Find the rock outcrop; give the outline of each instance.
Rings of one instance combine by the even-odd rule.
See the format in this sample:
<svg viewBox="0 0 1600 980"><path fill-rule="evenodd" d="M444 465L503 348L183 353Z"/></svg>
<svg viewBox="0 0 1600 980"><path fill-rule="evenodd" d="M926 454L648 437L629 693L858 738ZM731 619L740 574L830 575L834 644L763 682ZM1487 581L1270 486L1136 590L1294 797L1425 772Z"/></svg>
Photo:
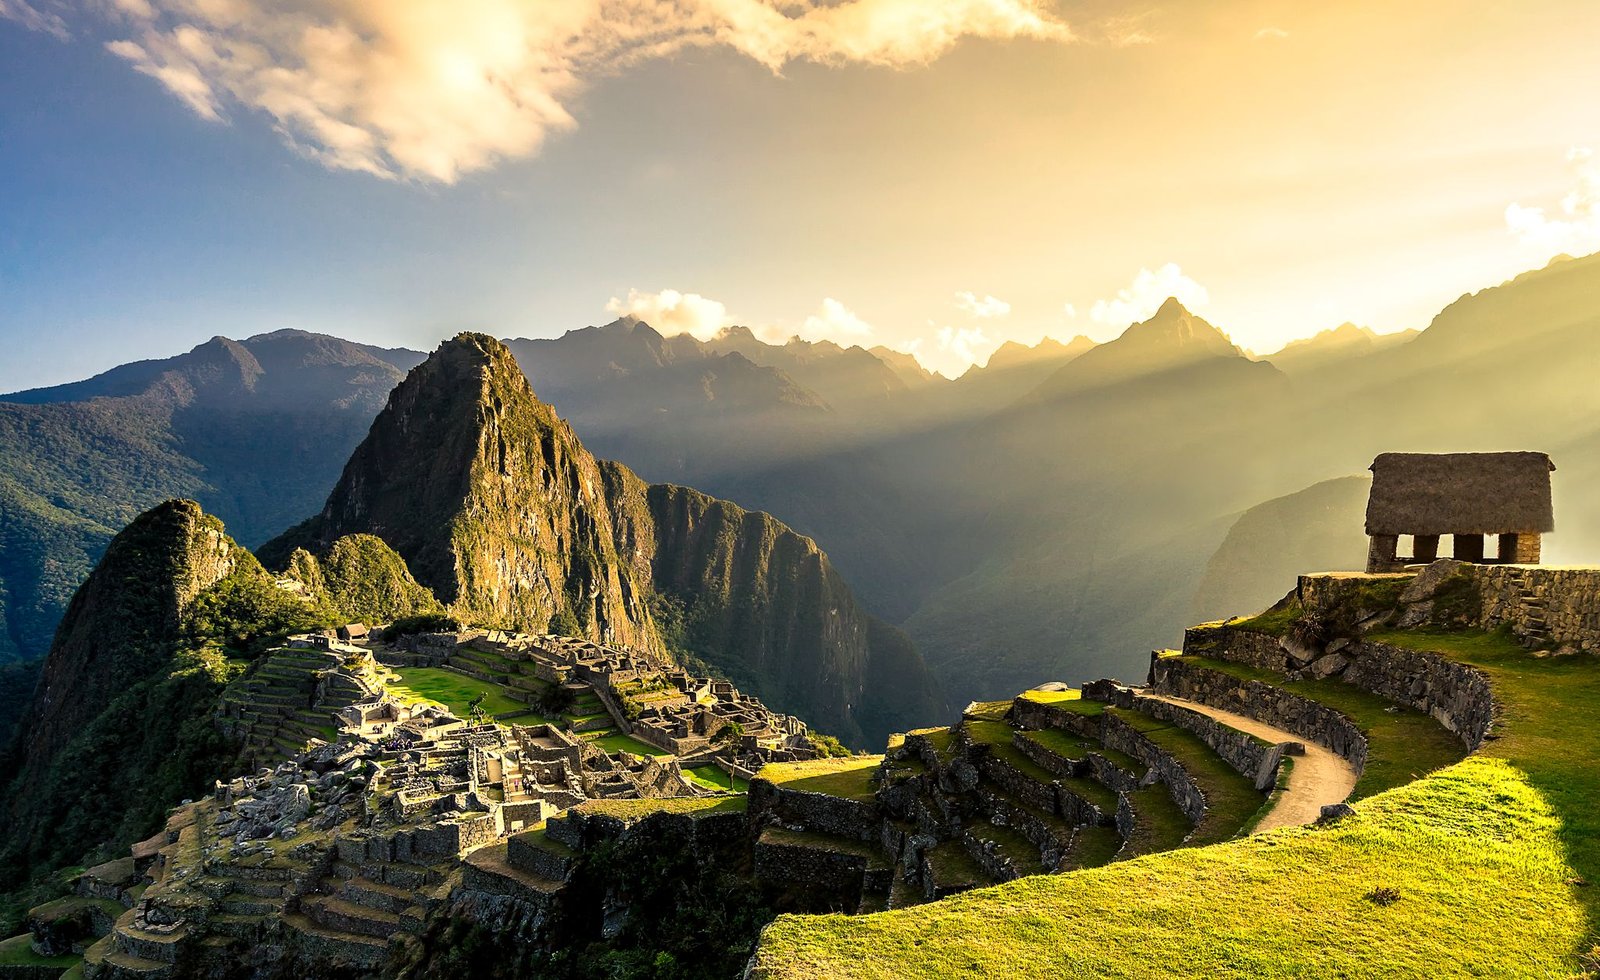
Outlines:
<svg viewBox="0 0 1600 980"><path fill-rule="evenodd" d="M444 344L396 389L320 514L265 546L260 555L271 565L288 565L296 547L323 554L348 534L380 537L404 560L413 575L464 621L536 632L576 630L598 643L656 653L675 647L711 664L763 699L825 731L859 744L943 709L942 699L919 657L900 633L866 614L816 544L765 514L749 512L686 488L647 484L622 465L596 460L552 409L538 400L508 349L488 336L464 334Z"/></svg>

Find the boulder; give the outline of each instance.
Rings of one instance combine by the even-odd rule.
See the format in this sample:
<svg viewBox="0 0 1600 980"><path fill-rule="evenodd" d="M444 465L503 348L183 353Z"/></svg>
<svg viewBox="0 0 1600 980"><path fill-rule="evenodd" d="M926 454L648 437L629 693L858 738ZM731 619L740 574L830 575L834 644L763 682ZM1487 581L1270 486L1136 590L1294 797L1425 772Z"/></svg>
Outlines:
<svg viewBox="0 0 1600 980"><path fill-rule="evenodd" d="M1418 574L1401 594L1400 603L1407 605L1432 599L1443 584L1460 570L1467 567L1467 563L1447 558L1434 561Z"/></svg>
<svg viewBox="0 0 1600 980"><path fill-rule="evenodd" d="M1339 673L1346 669L1350 664L1350 660L1345 656L1335 653L1322 657L1311 663L1306 670L1315 680L1322 680Z"/></svg>

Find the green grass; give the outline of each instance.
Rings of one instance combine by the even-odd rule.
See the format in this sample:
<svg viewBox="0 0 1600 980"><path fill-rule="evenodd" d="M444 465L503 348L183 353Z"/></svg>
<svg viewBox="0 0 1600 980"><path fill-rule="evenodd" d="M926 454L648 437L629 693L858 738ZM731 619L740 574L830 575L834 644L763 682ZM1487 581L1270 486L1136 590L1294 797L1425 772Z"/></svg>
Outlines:
<svg viewBox="0 0 1600 980"><path fill-rule="evenodd" d="M527 705L508 696L502 686L483 681L441 668L415 667L390 668L401 678L398 682L391 681L385 686L389 692L406 703L429 702L442 705L463 720L468 716L470 703L481 694L488 694L481 707L489 716L526 709Z"/></svg>
<svg viewBox="0 0 1600 980"><path fill-rule="evenodd" d="M964 717L994 721L1003 721L1012 704L1011 700L989 702L976 702L970 705L964 713Z"/></svg>
<svg viewBox="0 0 1600 980"><path fill-rule="evenodd" d="M1115 828L1097 825L1079 827L1066 858L1066 869L1071 870L1099 867L1109 863L1114 859L1124 843Z"/></svg>
<svg viewBox="0 0 1600 980"><path fill-rule="evenodd" d="M623 751L640 756L671 757L670 753L628 735L614 732L588 740L608 753Z"/></svg>
<svg viewBox="0 0 1600 980"><path fill-rule="evenodd" d="M1172 756L1195 781L1206 799L1207 811L1191 840L1191 844L1207 844L1231 838L1258 812L1266 801L1266 796L1254 788L1253 781L1240 774L1196 735L1177 726L1134 712L1111 709L1120 718L1135 725L1145 737Z"/></svg>
<svg viewBox="0 0 1600 980"><path fill-rule="evenodd" d="M1133 831L1129 835L1126 851L1128 855L1152 854L1182 846L1188 836L1195 828L1173 799L1167 785L1155 784L1131 792L1128 797L1135 816Z"/></svg>
<svg viewBox="0 0 1600 980"><path fill-rule="evenodd" d="M1022 737L1038 744L1053 754L1072 761L1082 761L1091 750L1101 748L1098 744L1081 736L1054 729L1041 730L1024 732Z"/></svg>
<svg viewBox="0 0 1600 980"><path fill-rule="evenodd" d="M1280 637L1287 635L1290 629L1302 614L1302 607L1296 599L1252 617L1229 621L1225 624L1212 624L1230 629L1267 634Z"/></svg>
<svg viewBox="0 0 1600 980"><path fill-rule="evenodd" d="M684 770L685 775L698 785L711 789L744 793L748 788L748 782L738 777L733 776L713 764Z"/></svg>
<svg viewBox="0 0 1600 980"><path fill-rule="evenodd" d="M874 798L873 779L883 758L881 755L822 759L801 762L768 764L757 773L757 777L788 790L818 793L870 803Z"/></svg>
<svg viewBox="0 0 1600 980"><path fill-rule="evenodd" d="M1093 740L1068 732L1052 729L1023 732L1023 737L1035 742L1058 755L1073 760L1082 760L1091 754L1100 756L1136 778L1142 778L1148 768L1144 763L1118 750L1104 746Z"/></svg>
<svg viewBox="0 0 1600 980"><path fill-rule="evenodd" d="M1023 699L1039 703L1052 704L1081 699L1081 691L1076 690L1058 691L1036 691L1030 690L1019 696Z"/></svg>
<svg viewBox="0 0 1600 980"><path fill-rule="evenodd" d="M654 799L612 799L587 801L574 808L572 812L594 815L607 815L626 820L635 820L659 813L696 816L746 811L748 800L743 796L727 797L685 797Z"/></svg>
<svg viewBox="0 0 1600 980"><path fill-rule="evenodd" d="M872 843L849 838L809 831L798 831L774 825L763 829L760 838L761 842L777 845L812 848L833 853L842 853L865 858L871 866L882 867L886 862L881 850Z"/></svg>
<svg viewBox="0 0 1600 980"><path fill-rule="evenodd" d="M1282 674L1241 664L1187 656L1182 660L1244 680L1256 680L1323 704L1347 715L1368 738L1368 758L1350 799L1360 799L1403 784L1461 759L1466 754L1462 743L1427 714L1407 708L1399 708L1386 699L1340 681L1288 680Z"/></svg>
<svg viewBox="0 0 1600 980"><path fill-rule="evenodd" d="M19 966L30 966L47 967L64 971L78 964L81 960L81 956L71 955L51 957L39 956L31 947L31 937L28 933L0 941L0 967Z"/></svg>
<svg viewBox="0 0 1600 980"><path fill-rule="evenodd" d="M1537 658L1503 637L1412 634L1373 637L1397 645L1436 650L1485 670L1502 709L1498 733L1479 754L1363 800L1353 816L1323 827L1289 828L1211 846L1170 851L1065 875L1031 877L913 909L858 918L782 916L764 932L753 975L762 978L1004 976L1029 977L1569 977L1579 973L1578 955L1593 947L1600 896L1578 880L1600 881L1600 737L1600 662L1593 657ZM1379 887L1395 889L1399 900L1382 906L1366 897ZM1400 738L1415 729L1397 728L1373 734Z"/></svg>

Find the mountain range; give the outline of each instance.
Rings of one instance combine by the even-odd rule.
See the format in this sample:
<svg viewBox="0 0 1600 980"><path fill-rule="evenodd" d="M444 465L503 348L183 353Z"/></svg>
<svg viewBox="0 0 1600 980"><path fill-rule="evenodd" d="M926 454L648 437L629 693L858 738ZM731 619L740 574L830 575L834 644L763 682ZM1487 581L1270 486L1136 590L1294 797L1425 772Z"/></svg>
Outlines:
<svg viewBox="0 0 1600 980"><path fill-rule="evenodd" d="M1174 301L1112 342L1010 346L956 381L929 375L902 355L824 343L765 344L751 332L733 329L709 341L663 334L632 318L546 340L506 341L535 390L597 457L618 460L646 483L687 486L773 517L819 545L868 611L902 629L955 698L999 695L1046 680L1141 672L1149 648L1169 644L1194 614L1237 614L1240 601L1264 607L1307 555L1343 556L1351 537L1308 530L1347 512L1366 467L1379 451L1539 449L1555 457L1558 530L1546 543L1552 560L1583 559L1600 540L1600 505L1576 490L1600 467L1600 398L1589 380L1600 363L1600 256L1555 262L1451 303L1420 334L1380 336L1347 325L1259 358ZM234 343L218 340L172 360L133 365L82 383L0 400L0 565L9 656L39 654L72 588L127 512L179 493L195 496L252 546L318 509L401 373L424 356L291 333ZM1229 537L1285 542L1225 596L1208 590L1207 567L1236 563ZM230 424L215 427L201 405L231 404ZM1334 504L1307 488L1337 480ZM261 370L253 375L232 348L248 351ZM307 354L263 356L273 345Z"/></svg>

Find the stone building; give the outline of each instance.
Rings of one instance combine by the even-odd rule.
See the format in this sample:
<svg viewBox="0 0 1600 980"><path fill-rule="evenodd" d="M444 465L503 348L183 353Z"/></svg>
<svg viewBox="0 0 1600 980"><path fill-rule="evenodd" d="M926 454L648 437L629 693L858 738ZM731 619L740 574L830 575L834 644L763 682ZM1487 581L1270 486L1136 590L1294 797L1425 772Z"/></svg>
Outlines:
<svg viewBox="0 0 1600 980"><path fill-rule="evenodd" d="M1550 473L1555 469L1547 454L1534 452L1438 454L1384 453L1372 463L1373 483L1366 516L1366 531L1370 540L1367 572L1394 572L1412 564L1426 564L1439 557L1441 538L1449 535L1454 558L1473 563L1536 564L1540 561L1541 535L1554 530ZM1497 540L1492 557L1487 547L1490 536ZM1402 554L1408 538L1412 553Z"/></svg>

